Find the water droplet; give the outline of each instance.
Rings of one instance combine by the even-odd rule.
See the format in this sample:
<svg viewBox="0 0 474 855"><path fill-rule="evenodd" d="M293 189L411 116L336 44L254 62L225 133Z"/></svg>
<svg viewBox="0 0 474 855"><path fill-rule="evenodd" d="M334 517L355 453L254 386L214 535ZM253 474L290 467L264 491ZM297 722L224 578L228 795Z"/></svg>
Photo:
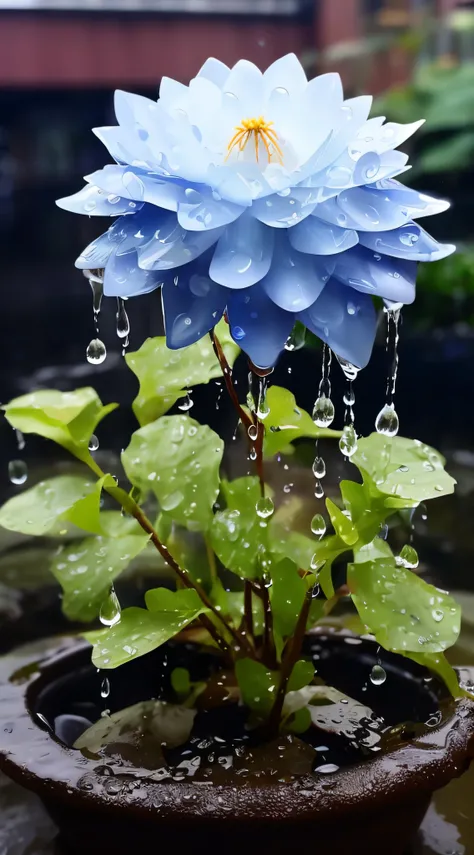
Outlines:
<svg viewBox="0 0 474 855"><path fill-rule="evenodd" d="M318 480L315 485L315 497L319 499L323 498L324 496L324 489L320 481Z"/></svg>
<svg viewBox="0 0 474 855"><path fill-rule="evenodd" d="M413 546L406 544L400 552L399 556L396 557L396 563L397 565L406 569L416 569L419 564L419 558L417 552Z"/></svg>
<svg viewBox="0 0 474 855"><path fill-rule="evenodd" d="M398 470L400 472L405 473L409 471L409 467L405 465L401 465Z"/></svg>
<svg viewBox="0 0 474 855"><path fill-rule="evenodd" d="M130 322L125 307L125 303L123 299L117 298L116 327L116 334L121 339L127 338L130 332Z"/></svg>
<svg viewBox="0 0 474 855"><path fill-rule="evenodd" d="M25 439L22 432L18 429L15 429L15 433L16 437L18 450L20 451L24 450L26 443Z"/></svg>
<svg viewBox="0 0 474 855"><path fill-rule="evenodd" d="M381 411L378 414L375 424L376 429L378 433L391 437L396 436L399 429L399 419L393 403L391 404L385 404Z"/></svg>
<svg viewBox="0 0 474 855"><path fill-rule="evenodd" d="M12 483L16 485L20 485L24 484L27 480L28 476L28 471L27 464L23 460L17 459L9 462L8 467L8 473L9 479Z"/></svg>
<svg viewBox="0 0 474 855"><path fill-rule="evenodd" d="M342 435L339 441L339 447L344 456L349 458L354 455L358 447L357 435L354 427L351 423L344 427Z"/></svg>
<svg viewBox="0 0 474 855"><path fill-rule="evenodd" d="M257 453L255 449L256 448L251 448L249 454L250 460L255 461L257 458Z"/></svg>
<svg viewBox="0 0 474 855"><path fill-rule="evenodd" d="M314 476L318 479L324 478L326 474L326 465L324 460L320 457L316 457L314 461L312 469Z"/></svg>
<svg viewBox="0 0 474 855"><path fill-rule="evenodd" d="M324 395L319 396L315 403L313 411L313 420L318 427L325 428L329 427L333 422L335 415L335 409L331 400L323 394Z"/></svg>
<svg viewBox="0 0 474 855"><path fill-rule="evenodd" d="M335 764L324 764L317 767L313 770L320 774L331 774L335 773L339 770L339 766Z"/></svg>
<svg viewBox="0 0 474 855"><path fill-rule="evenodd" d="M432 614L433 619L437 622L441 622L443 620L444 616L444 611L440 609L433 609Z"/></svg>
<svg viewBox="0 0 474 855"><path fill-rule="evenodd" d="M314 572L320 571L325 564L327 560L322 560L318 553L314 553L311 559L310 564L310 569Z"/></svg>
<svg viewBox="0 0 474 855"><path fill-rule="evenodd" d="M248 428L248 435L249 437L253 442L257 440L258 436L258 428L257 426L252 424Z"/></svg>
<svg viewBox="0 0 474 855"><path fill-rule="evenodd" d="M269 518L274 512L274 505L273 500L269 497L261 497L256 504L256 510L257 514L260 518L265 519Z"/></svg>
<svg viewBox="0 0 474 855"><path fill-rule="evenodd" d="M313 518L311 522L311 529L312 533L321 539L326 532L326 522L321 514L316 514Z"/></svg>
<svg viewBox="0 0 474 855"><path fill-rule="evenodd" d="M355 403L355 394L353 390L352 386L348 389L347 389L343 396L343 401L345 405L349 407L353 407Z"/></svg>
<svg viewBox="0 0 474 855"><path fill-rule="evenodd" d="M266 419L270 412L270 409L268 405L266 396L267 394L267 382L266 378L259 378L257 413L258 418L262 420Z"/></svg>
<svg viewBox="0 0 474 855"><path fill-rule="evenodd" d="M186 412L190 410L194 405L194 403L190 395L190 392L187 392L186 396L184 397L178 405L178 407L181 411Z"/></svg>
<svg viewBox="0 0 474 855"><path fill-rule="evenodd" d="M285 349L291 352L299 350L304 347L305 343L306 329L301 323L297 323L285 344Z"/></svg>
<svg viewBox="0 0 474 855"><path fill-rule="evenodd" d="M94 451L98 450L99 446L99 441L96 435L92 434L90 438L88 446L89 450L90 451Z"/></svg>
<svg viewBox="0 0 474 855"><path fill-rule="evenodd" d="M113 587L112 587L108 596L101 606L99 615L101 623L105 626L110 627L114 626L121 620L121 608L120 603Z"/></svg>
<svg viewBox="0 0 474 855"><path fill-rule="evenodd" d="M91 364L100 364L104 362L106 358L107 354L106 348L104 343L99 339L98 338L91 340L86 351L86 355L87 361Z"/></svg>
<svg viewBox="0 0 474 855"><path fill-rule="evenodd" d="M378 664L373 666L370 675L370 679L373 684L377 686L384 684L387 678L386 670L380 665Z"/></svg>
<svg viewBox="0 0 474 855"><path fill-rule="evenodd" d="M102 682L101 686L101 690L100 694L103 699L107 699L109 697L110 693L110 683L109 678L105 677Z"/></svg>

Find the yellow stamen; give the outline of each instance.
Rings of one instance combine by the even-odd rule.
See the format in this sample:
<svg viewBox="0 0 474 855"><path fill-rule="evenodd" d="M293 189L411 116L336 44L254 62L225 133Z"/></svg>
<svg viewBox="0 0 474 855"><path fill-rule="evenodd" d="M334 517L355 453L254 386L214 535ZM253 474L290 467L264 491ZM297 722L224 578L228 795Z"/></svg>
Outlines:
<svg viewBox="0 0 474 855"><path fill-rule="evenodd" d="M259 161L259 150L260 142L262 142L267 153L268 163L271 163L272 156L276 155L279 162L283 165L283 153L278 141L278 136L273 127L274 122L266 122L263 116L242 120L241 124L235 128L236 132L229 143L228 147L226 161L236 147L239 152L243 152L253 135L255 146L256 160Z"/></svg>

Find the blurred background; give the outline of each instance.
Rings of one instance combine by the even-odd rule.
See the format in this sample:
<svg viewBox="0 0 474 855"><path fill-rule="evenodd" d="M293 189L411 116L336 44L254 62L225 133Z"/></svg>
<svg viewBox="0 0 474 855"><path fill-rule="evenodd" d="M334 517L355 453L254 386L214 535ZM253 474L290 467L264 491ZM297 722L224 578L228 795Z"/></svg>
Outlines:
<svg viewBox="0 0 474 855"><path fill-rule="evenodd" d="M334 69L342 74L347 98L367 91L375 95L374 111L400 123L426 118L426 124L408 144L413 168L406 176L412 186L452 200L452 209L429 224L437 238L458 243L458 254L435 264L420 267L417 302L404 310L397 401L402 433L436 445L444 452L459 483L458 495L431 504L427 521L417 521L414 537L421 559L420 570L443 587L461 590L465 605L463 648L457 655L474 662L474 578L471 571L474 553L474 408L473 403L474 319L474 3L451 0L0 0L0 248L2 291L0 318L0 401L36 388L95 385L105 401L116 400L129 407L137 386L124 363L115 330L115 304L107 300L101 313L100 332L109 356L101 366L88 365L84 351L94 332L90 287L73 263L82 248L104 229L95 218L74 217L56 208L53 200L80 189L82 176L99 168L110 159L90 128L114 123L113 90L122 87L156 99L162 75L187 83L210 54L230 65L244 57L264 68L286 52L296 52L310 76ZM57 544L32 542L0 531L0 649L63 629L58 593L48 574L48 561ZM25 449L18 448L13 431L0 423L0 497L2 501L23 487L8 480L8 462L24 460L29 473L25 487L69 465L54 451L29 439ZM311 341L303 350L283 356L274 380L291 387L300 405L311 410L320 376L320 353ZM383 323L372 363L357 380L356 425L360 433L369 433L383 401L386 366ZM162 332L159 296L155 293L127 305L131 323L130 349L137 349L146 336ZM118 468L118 454L137 424L126 408L101 429L101 452ZM194 415L232 433L236 423L225 401L216 409L220 389L212 384L196 402ZM423 852L474 853L474 829L439 843L427 842ZM301 465L315 450L302 448L290 463L290 472L274 475L306 490ZM0 830L0 853L41 851L12 845L19 841ZM335 379L334 400L342 399L342 377ZM125 597L133 599L142 567ZM339 460L331 469L337 484Z"/></svg>

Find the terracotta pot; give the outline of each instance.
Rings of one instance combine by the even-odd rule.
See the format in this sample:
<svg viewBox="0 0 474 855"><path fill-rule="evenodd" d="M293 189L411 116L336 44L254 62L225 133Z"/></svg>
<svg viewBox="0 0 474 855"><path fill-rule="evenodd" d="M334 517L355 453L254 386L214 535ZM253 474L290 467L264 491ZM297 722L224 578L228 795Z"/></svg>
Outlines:
<svg viewBox="0 0 474 855"><path fill-rule="evenodd" d="M326 680L330 669L336 687L360 699L377 712L383 707L386 721L424 720L441 707L436 726L420 730L411 740L373 758L353 763L331 774L305 774L283 783L266 771L257 776L242 777L230 772L224 783L188 780L159 782L150 769L112 768L104 757L86 756L58 742L46 722L81 705L100 700L100 676L90 664L90 646L73 639L52 640L50 650L37 662L34 653L19 650L0 663L0 768L15 781L38 794L57 824L68 853L129 855L138 845L141 851L165 850L203 852L213 848L226 854L287 853L295 848L334 855L403 855L419 827L433 792L466 770L474 753L474 703L469 700L447 701L438 683L422 679L427 673L402 657L382 654L387 681L376 687L368 679L379 652L377 645L337 632L308 636L306 653L313 656L319 673ZM165 656L162 649L109 674L113 688L107 702L112 711L156 695ZM185 662L189 652L181 650L179 655Z"/></svg>

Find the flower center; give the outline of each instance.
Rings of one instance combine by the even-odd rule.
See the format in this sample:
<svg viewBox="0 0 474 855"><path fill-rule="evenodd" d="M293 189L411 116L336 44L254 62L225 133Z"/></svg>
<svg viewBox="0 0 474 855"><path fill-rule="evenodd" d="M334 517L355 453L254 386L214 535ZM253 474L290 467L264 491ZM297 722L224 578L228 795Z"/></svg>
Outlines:
<svg viewBox="0 0 474 855"><path fill-rule="evenodd" d="M264 117L252 118L242 120L241 124L235 128L236 133L229 143L228 148L227 159L235 148L239 153L244 151L249 142L253 139L255 147L255 152L257 163L259 160L259 153L260 143L262 143L266 151L268 162L270 164L274 155L282 165L283 161L283 154L279 144L277 132L272 128L274 123L265 121Z"/></svg>

